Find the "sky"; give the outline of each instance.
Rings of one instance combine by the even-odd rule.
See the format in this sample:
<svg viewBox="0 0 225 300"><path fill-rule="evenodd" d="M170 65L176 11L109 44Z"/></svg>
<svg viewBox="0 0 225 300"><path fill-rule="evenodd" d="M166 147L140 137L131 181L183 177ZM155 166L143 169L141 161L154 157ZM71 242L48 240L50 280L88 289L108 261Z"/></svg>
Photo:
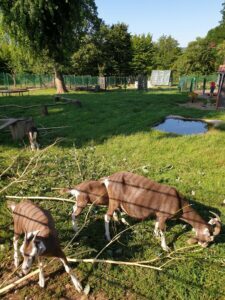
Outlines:
<svg viewBox="0 0 225 300"><path fill-rule="evenodd" d="M145 34L149 33L153 36L153 41L157 41L161 35L170 35L178 41L181 47L186 47L189 42L193 41L198 37L205 37L209 30L219 25L222 16L220 12L222 8L222 4L225 0L94 0L98 8L98 15L109 25L115 24L122 21L128 25L128 31L132 34Z"/></svg>

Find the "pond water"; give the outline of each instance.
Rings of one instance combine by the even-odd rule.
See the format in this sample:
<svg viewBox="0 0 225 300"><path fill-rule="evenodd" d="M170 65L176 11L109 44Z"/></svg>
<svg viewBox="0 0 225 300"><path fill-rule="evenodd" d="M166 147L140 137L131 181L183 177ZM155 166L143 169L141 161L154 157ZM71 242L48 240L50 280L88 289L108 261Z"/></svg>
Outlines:
<svg viewBox="0 0 225 300"><path fill-rule="evenodd" d="M183 135L187 135L204 133L208 131L208 124L202 121L192 121L183 119L171 118L167 118L164 122L152 128L154 129L170 133L173 133Z"/></svg>

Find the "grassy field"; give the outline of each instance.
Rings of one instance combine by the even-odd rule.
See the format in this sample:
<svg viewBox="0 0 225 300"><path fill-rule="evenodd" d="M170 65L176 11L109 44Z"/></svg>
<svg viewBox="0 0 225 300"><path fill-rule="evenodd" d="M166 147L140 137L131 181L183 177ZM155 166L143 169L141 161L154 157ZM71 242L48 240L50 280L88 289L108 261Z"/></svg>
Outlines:
<svg viewBox="0 0 225 300"><path fill-rule="evenodd" d="M171 114L193 117L225 120L225 112L197 110L180 107L179 104L187 101L187 95L178 93L175 89L160 89L148 92L128 91L115 91L103 93L72 93L67 96L82 101L82 108L71 105L67 105L49 108L49 116L41 116L41 108L24 109L16 108L1 108L0 117L11 117L32 116L39 128L69 126L64 128L44 130L40 131L41 152L31 152L27 140L22 143L12 142L9 133L0 133L0 174L4 173L0 179L0 286L13 271L13 257L12 244L13 230L11 216L5 205L6 195L52 196L59 197L58 193L50 188L72 186L86 179L97 179L121 170L133 171L164 184L174 186L190 200L205 219L210 219L209 210L219 213L225 223L225 207L220 206L225 197L225 135L224 128L211 130L206 134L187 136L180 136L151 130L152 126ZM125 261L147 261L157 259L150 264L158 267L162 265L162 272L134 266L121 266L106 264L73 263L74 270L84 287L88 282L91 287L88 299L212 299L225 299L225 248L225 231L223 226L221 234L210 247L203 249L198 246L190 248L186 242L192 234L191 228L178 221L169 221L166 237L172 252L170 256L162 251L159 241L153 237L154 219L141 222L126 218L133 227L125 232L101 253L98 259L107 259ZM4 299L48 299L82 299L72 286L69 278L59 263L55 261L48 265L45 271L47 280L45 289L39 288L36 276L30 281L5 295ZM67 257L82 258L94 258L107 244L104 235L103 217L105 208L92 210L83 229L66 251ZM72 204L52 201L39 201L42 206L51 210L64 248L74 235L71 225L70 215ZM36 104L53 103L53 90L33 92L28 96L0 97L0 105L14 104L23 106ZM114 224L110 227L114 235L127 228L121 224ZM78 220L80 226L84 224L87 208ZM15 279L18 274L13 274L6 284ZM57 138L63 138L53 146Z"/></svg>

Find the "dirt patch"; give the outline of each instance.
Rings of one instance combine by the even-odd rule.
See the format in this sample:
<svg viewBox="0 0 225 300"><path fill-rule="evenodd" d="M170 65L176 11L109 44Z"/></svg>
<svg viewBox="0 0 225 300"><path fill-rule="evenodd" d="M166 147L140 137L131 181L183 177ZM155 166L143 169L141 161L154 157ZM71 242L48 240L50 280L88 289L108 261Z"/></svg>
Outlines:
<svg viewBox="0 0 225 300"><path fill-rule="evenodd" d="M199 101L192 103L193 102L188 102L183 104L179 104L179 106L183 107L192 108L204 110L216 110L216 105L214 104L205 104L201 101Z"/></svg>

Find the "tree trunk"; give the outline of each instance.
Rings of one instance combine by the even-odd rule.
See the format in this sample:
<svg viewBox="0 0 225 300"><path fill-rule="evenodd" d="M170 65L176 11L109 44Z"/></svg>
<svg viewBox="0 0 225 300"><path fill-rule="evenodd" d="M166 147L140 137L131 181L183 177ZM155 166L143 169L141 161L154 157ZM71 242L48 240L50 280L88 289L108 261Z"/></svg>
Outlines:
<svg viewBox="0 0 225 300"><path fill-rule="evenodd" d="M64 80L61 72L55 69L55 82L57 93L58 94L60 94L68 92L68 91L64 82Z"/></svg>
<svg viewBox="0 0 225 300"><path fill-rule="evenodd" d="M12 76L14 88L16 88L16 74L12 74Z"/></svg>

